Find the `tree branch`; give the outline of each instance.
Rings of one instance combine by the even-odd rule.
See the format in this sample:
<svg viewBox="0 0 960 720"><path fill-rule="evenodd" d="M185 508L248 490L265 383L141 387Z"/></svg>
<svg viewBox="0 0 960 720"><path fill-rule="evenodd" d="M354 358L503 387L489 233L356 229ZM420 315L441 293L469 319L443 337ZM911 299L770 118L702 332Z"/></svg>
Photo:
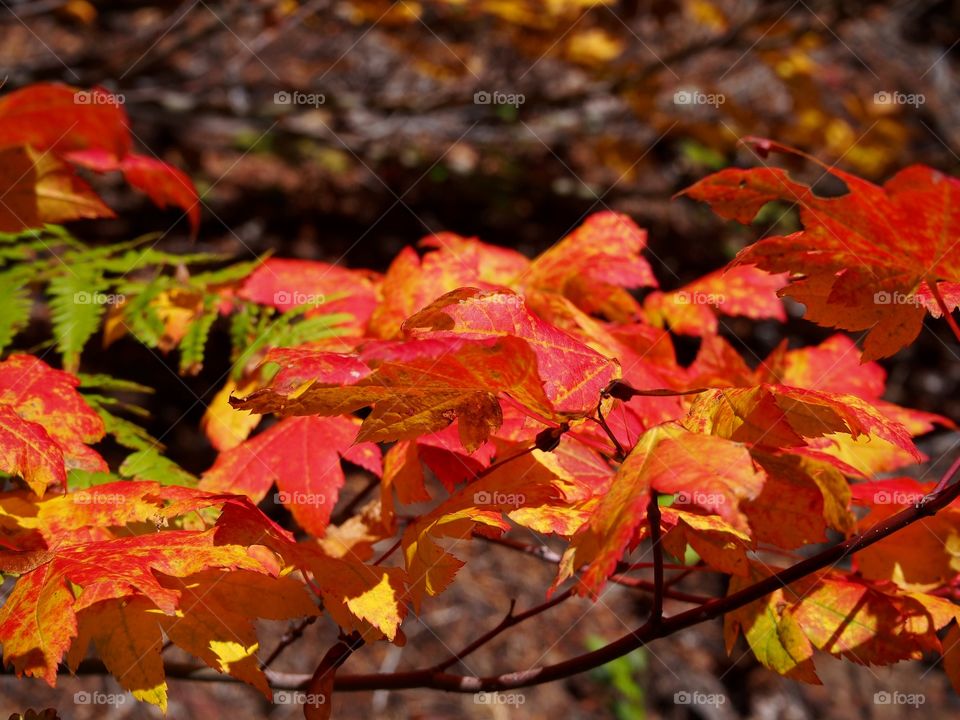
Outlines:
<svg viewBox="0 0 960 720"><path fill-rule="evenodd" d="M938 485L941 489L928 495L915 505L891 516L866 531L725 597L713 599L702 605L654 623L648 622L622 637L599 649L555 664L486 677L471 677L447 673L433 668L391 673L342 675L335 678L334 688L339 691L426 688L465 693L506 690L536 685L572 676L596 668L631 652L655 640L715 618L749 604L780 588L830 566L920 520L934 515L960 496L960 482L950 482L960 469L960 459L952 465ZM165 662L167 677L200 681L240 682L233 678L219 674L211 668ZM312 676L268 671L267 676L271 686L277 689L300 689ZM101 660L91 659L81 662L77 675L108 673Z"/></svg>

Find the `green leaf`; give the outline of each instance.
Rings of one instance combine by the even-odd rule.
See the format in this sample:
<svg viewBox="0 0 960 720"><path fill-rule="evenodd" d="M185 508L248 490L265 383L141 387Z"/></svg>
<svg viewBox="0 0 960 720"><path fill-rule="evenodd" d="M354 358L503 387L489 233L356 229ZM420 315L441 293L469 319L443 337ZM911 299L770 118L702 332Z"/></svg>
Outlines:
<svg viewBox="0 0 960 720"><path fill-rule="evenodd" d="M115 377L105 374L96 374L78 373L76 374L80 381L80 387L125 392L132 392L148 394L152 394L155 392L154 388L132 381Z"/></svg>
<svg viewBox="0 0 960 720"><path fill-rule="evenodd" d="M67 485L70 490L81 490L88 489L95 486L118 481L120 478L116 475L110 472L91 471L75 468L68 471L68 481Z"/></svg>
<svg viewBox="0 0 960 720"><path fill-rule="evenodd" d="M212 326L218 316L217 303L219 299L215 296L207 296L204 301L204 310L200 317L195 318L180 344L180 373L194 375L199 372L203 364L205 347Z"/></svg>
<svg viewBox="0 0 960 720"><path fill-rule="evenodd" d="M175 485L193 487L197 485L198 479L171 460L163 456L155 449L144 449L131 454L124 460L119 469L120 474L125 477L152 480L165 485Z"/></svg>
<svg viewBox="0 0 960 720"><path fill-rule="evenodd" d="M55 344L62 356L65 369L74 371L78 368L80 355L89 338L98 330L102 316L106 309L109 296L103 292L103 277L99 270L90 266L79 265L68 268L67 273L53 278L47 287L52 319Z"/></svg>
<svg viewBox="0 0 960 720"><path fill-rule="evenodd" d="M0 274L0 352L7 348L20 330L29 323L32 301L26 283L27 277L22 268L18 268Z"/></svg>
<svg viewBox="0 0 960 720"><path fill-rule="evenodd" d="M138 288L134 285L121 287L121 291L128 297L128 301L123 308L123 319L131 333L142 343L151 348L156 348L159 344L165 330L163 322L151 303L168 287L168 279L162 277L153 279L149 284Z"/></svg>

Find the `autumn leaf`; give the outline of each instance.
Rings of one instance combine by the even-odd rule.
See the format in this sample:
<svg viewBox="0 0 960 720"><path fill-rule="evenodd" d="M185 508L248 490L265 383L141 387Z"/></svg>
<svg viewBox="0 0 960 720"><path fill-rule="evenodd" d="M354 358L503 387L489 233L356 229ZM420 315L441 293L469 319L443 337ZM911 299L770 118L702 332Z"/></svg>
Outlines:
<svg viewBox="0 0 960 720"><path fill-rule="evenodd" d="M80 616L78 635L71 649L71 665L75 670L91 641L95 644L98 656L103 660L108 671L117 679L121 686L130 691L136 699L156 705L165 713L167 709L167 687L164 678L163 661L160 653L164 643L160 621L163 616L149 601L140 596L121 600L108 600L89 606Z"/></svg>
<svg viewBox="0 0 960 720"><path fill-rule="evenodd" d="M381 470L380 448L370 442L353 445L360 423L347 418L306 416L287 418L239 446L221 453L214 464L203 476L199 488L208 492L244 494L256 503L261 501L275 482L279 502L288 507L301 527L318 537L323 535L345 479L340 463L341 457L379 474Z"/></svg>
<svg viewBox="0 0 960 720"><path fill-rule="evenodd" d="M184 173L159 160L131 152L131 139L128 120L118 98L102 89L83 90L56 83L40 83L9 93L0 99L0 149L30 147L37 164L35 184L43 206L38 218L44 222L56 222L80 218L113 217L112 213L83 182L62 165L63 161L98 172L122 171L130 185L145 192L160 207L174 205L184 210L195 233L199 223L199 198L193 184ZM43 223L28 225L35 228Z"/></svg>
<svg viewBox="0 0 960 720"><path fill-rule="evenodd" d="M340 626L354 630L371 639L385 638L398 643L404 641L400 626L407 610L401 599L406 595L407 575L401 568L368 565L353 557L335 557L313 543L297 544L289 533L272 523L264 524L262 513L244 498L244 502L227 502L217 522L217 539L221 544L246 546L255 545L266 547L288 565L309 573L323 600L323 607Z"/></svg>
<svg viewBox="0 0 960 720"><path fill-rule="evenodd" d="M665 550L678 559L683 559L688 546L692 548L708 566L734 576L747 575L749 564L747 553L752 549L754 542L749 535L735 528L717 515L707 515L681 510L675 502L670 508L662 508L661 513L662 544ZM649 537L649 528L644 528L639 534L643 537Z"/></svg>
<svg viewBox="0 0 960 720"><path fill-rule="evenodd" d="M728 654L732 653L736 639L742 630L754 655L763 666L791 679L816 684L821 684L813 663L814 648L797 621L792 615L784 612L789 605L788 600L791 596L786 588L773 592L724 616L724 636ZM747 577L733 577L728 592L733 593L764 577L759 575Z"/></svg>
<svg viewBox="0 0 960 720"><path fill-rule="evenodd" d="M960 181L925 166L915 165L902 170L881 187L810 158L803 153L767 140L750 140L765 154L771 150L806 157L845 184L847 192L839 197L821 198L809 186L796 182L780 168L727 169L703 179L682 193L707 202L721 216L748 224L767 203L778 199L798 208L803 230L786 237L768 237L742 250L734 262L753 265L772 273L790 272L790 283L782 292L806 305L806 317L819 324L854 331L868 330L863 356L866 361L891 355L914 340L920 331L925 309L915 295L923 282L932 287L941 282L960 282L960 252L954 242L960 222Z"/></svg>
<svg viewBox="0 0 960 720"><path fill-rule="evenodd" d="M528 343L513 336L483 340L436 338L368 344L355 356L326 353L272 354L268 359L293 358L269 386L231 403L238 409L300 415L339 415L369 406L373 409L361 425L358 441L406 440L445 427L458 417L461 443L468 451L479 447L502 423L502 411L496 395L502 392L547 415L552 413L537 372L536 356Z"/></svg>
<svg viewBox="0 0 960 720"><path fill-rule="evenodd" d="M925 587L948 582L960 572L960 509L952 504L932 517L921 519L900 531L895 536L881 540L854 555L854 565L864 577L879 580L890 580L904 587ZM858 521L857 530L864 531L899 511L915 505L932 490L935 484L902 477L859 483L852 486L854 503L868 511Z"/></svg>
<svg viewBox="0 0 960 720"><path fill-rule="evenodd" d="M9 474L21 476L32 491L38 495L43 495L47 487L53 485L65 486L67 481L63 452L41 425L24 420L9 406L0 404L0 469Z"/></svg>
<svg viewBox="0 0 960 720"><path fill-rule="evenodd" d="M194 186L188 176L178 169L155 158L137 154L127 154L119 165L129 185L146 193L157 207L162 208L169 206L181 208L188 218L195 234L199 226L201 201Z"/></svg>
<svg viewBox="0 0 960 720"><path fill-rule="evenodd" d="M612 320L625 321L638 314L640 307L626 289L657 286L657 281L648 263L639 255L646 245L647 235L627 215L606 211L590 215L584 223L555 245L533 260L521 281L525 288L540 289L565 295L587 313L599 313Z"/></svg>
<svg viewBox="0 0 960 720"><path fill-rule="evenodd" d="M31 148L11 147L0 149L0 185L4 192L3 201L0 205L0 232L18 232L31 228L39 228L48 223L57 223L80 219L115 217L114 213L105 205L87 184L73 173L68 166L52 155L42 154Z"/></svg>
<svg viewBox="0 0 960 720"><path fill-rule="evenodd" d="M451 233L443 232L424 238L419 245L433 249L420 258L414 248L406 247L396 256L388 269L381 286L383 301L374 309L370 324L371 335L383 338L392 338L399 335L403 321L429 304L439 296L465 286L471 286L490 290L510 284L529 267L529 261L515 251L499 248Z"/></svg>
<svg viewBox="0 0 960 720"><path fill-rule="evenodd" d="M786 283L786 276L769 274L751 266L743 265L711 273L670 293L651 292L644 300L644 310L651 323L659 327L667 326L675 333L693 335L716 333L718 325L717 314L784 321L786 317L782 302L776 292Z"/></svg>
<svg viewBox="0 0 960 720"><path fill-rule="evenodd" d="M100 440L105 432L103 421L76 390L79 380L71 374L51 368L42 361L29 355L17 354L0 363L0 460L7 472L21 475L33 491L41 496L48 485L65 485L67 469L76 467L91 470L106 470L106 464L97 452L87 446Z"/></svg>
<svg viewBox="0 0 960 720"><path fill-rule="evenodd" d="M260 665L261 651L253 621L257 618L273 620L285 620L319 615L319 609L308 593L303 583L290 576L276 577L243 570L232 572L208 570L185 578L170 578L163 581L181 594L178 610L174 616L164 615L160 618L162 630L175 644L219 671L234 676L255 687L269 698L271 692Z"/></svg>
<svg viewBox="0 0 960 720"><path fill-rule="evenodd" d="M239 293L240 297L284 311L303 305L318 306L310 312L327 313L348 313L356 318L352 326L357 334L361 334L378 304L379 277L374 273L347 269L336 265L314 261L273 258L268 258L255 269L244 281Z"/></svg>
<svg viewBox="0 0 960 720"><path fill-rule="evenodd" d="M936 633L956 618L956 607L944 599L922 593L904 592L889 584L873 583L838 573L822 572L797 581L726 616L724 633L729 652L741 627L755 655L762 664L775 671L797 680L818 682L811 660L813 648L865 665L888 665L905 659L919 659L926 652L941 652L941 645ZM750 584L750 579L734 579L728 592L732 593ZM754 568L753 580L765 577L772 568Z"/></svg>
<svg viewBox="0 0 960 720"><path fill-rule="evenodd" d="M27 533L11 536L24 549L0 554L0 569L21 573L0 612L0 634L5 662L13 664L18 674L41 677L53 685L58 665L80 629L81 647L73 650L73 666L81 659L91 637L99 647L108 666L123 664L130 650L159 637L160 628L181 638L188 651L210 646L195 636L205 626L208 639L219 642L209 652L220 652L217 667L264 688L263 683L232 642L250 635L244 623L255 617L298 616L315 612L302 594L289 589L289 581L270 582L279 566L251 550L252 545L265 544L271 537L295 547L295 543L245 499L235 496L220 496L186 488L161 488L155 483L121 482L97 486L96 490L38 499L29 515L4 514L6 524L16 521ZM135 528L147 519L162 522L210 506L233 507L244 519L253 540L246 544L229 543L220 535L221 525L203 531L171 530L135 535L110 533L109 529ZM159 678L144 647L136 655L146 664L123 669L117 676L122 682L129 671L128 686L147 700L161 705L165 700L162 673ZM252 589L270 584L272 597L285 608L281 612L266 604L260 593L245 597L231 583L229 571L245 571L270 578L244 583ZM229 639L196 603L185 602L194 591L204 598L211 593L208 603L229 602L235 614L219 613L221 622L236 624ZM23 498L12 493L0 498L0 508L24 510ZM47 550L38 550L30 532L44 537ZM186 624L175 634L169 618L181 618ZM245 615L243 608L261 607L260 614ZM201 591L196 582L210 581ZM219 591L213 590L219 582L227 583ZM191 626L196 633L185 634Z"/></svg>
<svg viewBox="0 0 960 720"><path fill-rule="evenodd" d="M74 152L97 149L119 158L129 153L131 143L126 117L118 102L113 101L113 96L101 89L85 91L58 83L37 83L0 97L0 147L29 146L39 151L50 151L59 156Z"/></svg>
<svg viewBox="0 0 960 720"><path fill-rule="evenodd" d="M449 586L463 562L437 542L447 538L455 539L455 545L468 539L476 528L497 534L509 529L510 525L505 516L523 508L543 506L563 496L561 486L555 482L556 477L549 459L538 452L517 454L517 447L503 452L504 461L497 466L497 471L487 475L466 486L409 525L403 534L402 543L409 582L409 595L415 609L419 609L427 596L436 596Z"/></svg>
<svg viewBox="0 0 960 720"><path fill-rule="evenodd" d="M805 446L808 438L819 438L839 433L855 437L864 436L880 438L909 452L919 461L920 456L904 426L888 420L866 402L856 397L775 385L759 385L755 387L717 389L699 393L691 405L684 425L692 431L713 434L757 446L776 448Z"/></svg>
<svg viewBox="0 0 960 720"><path fill-rule="evenodd" d="M223 386L214 396L205 410L201 425L212 446L221 452L235 448L246 440L249 435L261 422L262 416L246 411L239 411L232 408L229 403L229 399L234 392L243 395L257 388L255 381L238 385L233 379L228 379Z"/></svg>
<svg viewBox="0 0 960 720"><path fill-rule="evenodd" d="M169 613L176 611L179 594L160 585L154 572L183 577L211 567L265 571L262 565L250 555L244 546L214 545L214 530L204 532L172 531L152 536L121 538L58 548L56 555L21 577L0 612L0 640L3 644L4 662L13 664L18 674L42 677L51 685L55 683L56 668L76 631L76 613L98 602L142 595L162 611ZM76 595L73 586L82 588Z"/></svg>
<svg viewBox="0 0 960 720"><path fill-rule="evenodd" d="M588 412L596 408L601 391L620 374L616 364L564 332L539 319L528 310L520 296L505 292L485 292L472 288L463 288L443 296L404 322L403 331L409 337L438 337L479 339L518 337L526 341L536 355L538 372L544 383L544 392L555 410L576 414Z"/></svg>
<svg viewBox="0 0 960 720"><path fill-rule="evenodd" d="M576 590L579 594L596 594L621 558L636 546L642 533L651 490L678 495L683 505L694 505L709 513L719 515L734 532L748 530L746 519L738 508L739 502L757 497L763 485L763 474L755 469L746 446L718 437L691 433L677 425L669 423L652 429L642 436L618 470L611 483L609 492L600 500L589 520L574 537L563 558L554 588L583 567Z"/></svg>

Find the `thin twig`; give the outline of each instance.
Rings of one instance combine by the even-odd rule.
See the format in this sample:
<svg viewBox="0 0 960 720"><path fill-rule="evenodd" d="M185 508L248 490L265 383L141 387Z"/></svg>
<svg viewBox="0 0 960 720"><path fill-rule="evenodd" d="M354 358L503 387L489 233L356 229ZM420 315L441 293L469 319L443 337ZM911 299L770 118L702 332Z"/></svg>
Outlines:
<svg viewBox="0 0 960 720"><path fill-rule="evenodd" d="M317 620L317 616L311 616L302 620L298 623L290 628L281 638L278 644L271 653L260 665L261 670L267 669L280 655L284 650L302 637L306 628Z"/></svg>
<svg viewBox="0 0 960 720"><path fill-rule="evenodd" d="M466 657L495 638L505 630L518 624L529 618L540 614L565 601L573 595L573 589L571 588L546 601L519 614L514 615L515 600L512 600L507 614L501 622L495 627L466 646L458 652L450 654L447 659L432 667L437 671L443 671Z"/></svg>
<svg viewBox="0 0 960 720"><path fill-rule="evenodd" d="M663 549L661 543L661 515L659 505L659 495L657 491L651 488L647 511L647 520L650 533L651 547L654 560L654 582L653 605L650 621L653 625L658 625L662 619L663 615L664 576L663 557Z"/></svg>

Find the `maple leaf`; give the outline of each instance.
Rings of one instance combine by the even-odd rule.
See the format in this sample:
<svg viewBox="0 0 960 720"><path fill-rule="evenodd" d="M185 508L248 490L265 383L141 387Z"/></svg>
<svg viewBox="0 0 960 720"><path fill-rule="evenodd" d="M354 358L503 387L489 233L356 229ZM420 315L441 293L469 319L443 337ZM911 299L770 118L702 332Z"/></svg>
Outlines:
<svg viewBox="0 0 960 720"><path fill-rule="evenodd" d="M891 422L866 402L857 397L776 385L765 384L752 387L716 389L698 394L692 403L684 423L691 431L711 433L756 446L776 448L805 446L808 438L819 438L837 433L850 435L857 439L860 435L880 438L909 452L919 461L920 456L905 428L898 423Z"/></svg>
<svg viewBox="0 0 960 720"><path fill-rule="evenodd" d="M638 543L642 534L651 490L678 495L682 504L694 505L721 517L734 533L748 530L746 519L738 508L739 502L757 497L763 485L763 474L755 469L746 446L718 437L691 433L676 424L667 423L652 429L642 436L617 471L608 492L598 503L589 520L578 532L565 552L554 588L585 566L577 585L577 593L595 595L621 558Z"/></svg>
<svg viewBox="0 0 960 720"><path fill-rule="evenodd" d="M615 358L621 367L623 381L635 388L689 388L686 371L677 363L670 333L645 323L614 324L601 322L583 312L568 299L552 293L536 291L526 297L536 312L606 357ZM663 422L680 418L685 414L680 398L676 396L636 396L628 402L620 403L613 414L609 413L610 408L603 409L609 426L616 436L628 446L633 444L632 440L648 429Z"/></svg>
<svg viewBox="0 0 960 720"><path fill-rule="evenodd" d="M4 199L0 206L0 232L19 232L26 229L42 227L46 223L57 223L79 219L115 217L113 213L84 181L74 175L70 168L53 156L41 154L30 148L11 147L0 149L0 186L4 191Z"/></svg>
<svg viewBox="0 0 960 720"><path fill-rule="evenodd" d="M263 499L272 485L276 483L279 501L289 508L300 526L315 536L322 536L345 480L340 463L342 457L379 475L381 471L380 449L371 443L353 444L360 422L342 417L327 418L308 416L287 418L237 447L220 454L214 464L201 478L200 489L216 493L223 492L244 494L257 504Z"/></svg>
<svg viewBox="0 0 960 720"><path fill-rule="evenodd" d="M757 376L760 382L769 381L791 386L857 396L865 400L887 417L904 425L912 435L920 435L934 429L935 424L953 428L954 422L943 416L899 406L881 399L886 389L886 372L877 362L857 361L857 347L848 336L838 334L828 338L818 345L786 351L782 346L760 365Z"/></svg>
<svg viewBox="0 0 960 720"><path fill-rule="evenodd" d="M580 414L596 409L601 392L619 373L616 363L604 357L576 339L530 313L521 297L510 292L486 292L473 288L462 288L441 297L403 323L403 333L409 337L440 337L477 339L517 337L527 341L536 356L538 373L543 380L544 391L556 411Z"/></svg>
<svg viewBox="0 0 960 720"><path fill-rule="evenodd" d="M246 411L239 411L232 408L228 400L233 393L246 394L256 389L256 380L251 380L241 385L229 378L208 404L201 422L201 426L213 447L221 452L234 448L241 444L260 423L262 416Z"/></svg>
<svg viewBox="0 0 960 720"><path fill-rule="evenodd" d="M0 364L0 459L6 472L21 475L33 491L40 495L52 484L66 485L66 469L75 467L91 470L106 470L106 462L87 444L99 441L105 433L103 421L76 390L79 380L71 374L51 368L42 361L29 355L13 355Z"/></svg>
<svg viewBox="0 0 960 720"><path fill-rule="evenodd" d="M683 559L688 546L692 548L708 566L732 575L745 575L748 571L749 563L747 552L752 549L754 542L750 536L732 526L717 515L704 515L679 509L675 501L671 507L661 509L661 530L663 534L661 539L664 549L676 558ZM638 538L649 538L649 526L638 532Z"/></svg>
<svg viewBox="0 0 960 720"><path fill-rule="evenodd" d="M856 346L846 335L834 335L817 346L788 350L783 343L751 370L736 351L718 335L707 335L703 339L696 359L689 368L683 387L728 386L748 388L761 384L780 384L806 390L854 396L892 423L893 428L901 426L910 435L920 435L933 429L935 425L954 426L948 418L901 407L881 399L885 389L886 373L874 362L859 362ZM902 432L886 439L875 435L849 435L833 433L825 437L806 437L806 448L798 446L795 452L831 462L846 475L865 476L891 471L915 463L919 457L913 445L905 441Z"/></svg>
<svg viewBox="0 0 960 720"><path fill-rule="evenodd" d="M727 169L703 179L680 194L708 202L720 216L749 224L765 204L777 199L797 206L804 230L785 237L768 237L740 251L734 263L753 264L771 273L790 272L792 282L781 292L806 305L806 316L818 324L854 331L868 330L863 355L866 360L889 356L914 340L919 333L925 310L915 295L923 282L932 288L941 282L960 282L960 251L954 242L960 222L960 182L927 166L915 165L902 170L880 187L772 141L752 139L762 152L775 151L799 155L814 162L846 185L847 194L830 198L818 197L811 187L794 181L780 168Z"/></svg>
<svg viewBox="0 0 960 720"><path fill-rule="evenodd" d="M769 668L793 678L808 682L818 682L811 660L813 648L865 665L887 665L903 660L921 658L925 652L941 652L941 645L936 633L956 618L957 608L948 601L928 594L902 591L888 583L875 583L839 573L819 572L789 585L728 615L725 622L725 639L730 651L741 627L745 630L749 644L760 662ZM752 578L734 578L728 592L732 593L773 572L772 568L753 566Z"/></svg>
<svg viewBox="0 0 960 720"><path fill-rule="evenodd" d="M651 323L659 327L668 326L675 333L693 335L716 333L718 325L717 314L747 317L753 319L766 319L787 320L783 305L776 292L786 283L786 275L769 274L747 264L711 273L670 293L651 292L644 300L644 310Z"/></svg>
<svg viewBox="0 0 960 720"><path fill-rule="evenodd" d="M521 281L525 288L539 289L564 295L587 313L598 313L617 321L626 321L638 314L640 307L626 289L658 286L649 264L639 255L646 246L647 234L626 215L605 211L591 215L574 231L532 261Z"/></svg>
<svg viewBox="0 0 960 720"><path fill-rule="evenodd" d="M760 495L741 506L749 521L752 537L759 542L768 542L778 547L789 549L827 540L826 529L832 528L848 535L855 527L855 519L850 509L851 499L850 487L844 474L831 463L816 458L785 452L770 453L753 449L751 455L764 472L767 478Z"/></svg>
<svg viewBox="0 0 960 720"><path fill-rule="evenodd" d="M524 507L544 505L562 496L562 491L553 481L555 476L550 467L528 453L500 464L496 471L468 485L408 526L403 534L402 543L409 581L408 594L414 606L418 611L426 595L435 596L447 588L464 563L436 542L444 538L452 538L458 541L467 540L478 527L496 535L511 527L505 516Z"/></svg>
<svg viewBox="0 0 960 720"><path fill-rule="evenodd" d="M347 313L355 317L352 327L361 334L378 304L379 277L374 273L347 269L328 263L303 260L268 258L255 269L244 281L239 291L239 296L260 304L271 306L284 311L303 305L323 306L310 311L318 313Z"/></svg>
<svg viewBox="0 0 960 720"><path fill-rule="evenodd" d="M511 468L500 472L519 472L530 474L532 478L541 477L543 485L551 485L557 489L557 495L544 501L525 500L524 506L509 512L508 517L517 524L540 533L571 537L589 519L597 504L609 491L615 473L608 462L582 443L568 436L563 436L556 447L549 453L538 450L531 452L527 458L521 458L511 463Z"/></svg>
<svg viewBox="0 0 960 720"><path fill-rule="evenodd" d="M109 217L113 215L80 180L55 168L54 163L61 160L98 172L122 171L131 185L145 192L159 206L175 205L183 209L195 233L199 223L199 198L195 188L184 173L159 160L131 152L131 140L128 120L118 99L100 88L87 91L56 83L38 83L0 97L0 148L28 146L39 153L50 153L49 160L40 159L37 182L46 174L50 175L46 182L49 201L58 207L52 216L40 215L43 221L53 222L58 212L60 221L82 217Z"/></svg>
<svg viewBox="0 0 960 720"><path fill-rule="evenodd" d="M24 420L9 406L0 404L0 469L9 474L21 476L32 491L38 495L42 495L48 486L55 485L65 486L67 478L62 450L41 425Z"/></svg>
<svg viewBox="0 0 960 720"><path fill-rule="evenodd" d="M408 341L369 343L355 356L321 352L271 353L267 359L281 362L283 368L270 385L242 399L231 399L233 407L266 413L341 415L371 405L373 409L361 426L358 441L404 440L446 427L457 417L462 445L469 451L478 448L503 421L497 393L508 393L516 400L545 414L553 414L537 372L537 358L527 341L511 336L482 340L443 337Z"/></svg>
<svg viewBox="0 0 960 720"><path fill-rule="evenodd" d="M166 615L142 597L98 602L78 614L78 634L68 653L68 666L75 670L92 640L109 671L138 699L166 708L166 681L160 654L163 644L163 633L175 644L217 670L234 676L255 687L270 699L271 692L258 660L259 645L253 622L256 618L279 620L313 616L319 612L302 583L288 577L276 578L249 571L226 572L209 570L184 578L162 578L161 582L180 593L179 605L175 615Z"/></svg>
<svg viewBox="0 0 960 720"><path fill-rule="evenodd" d="M158 159L136 154L127 154L121 162L119 168L123 173L126 180L131 186L144 192L156 206L162 209L171 206L181 208L189 219L192 228L195 233L200 224L200 199L192 182L184 172ZM77 163L76 156L72 154L71 159Z"/></svg>
<svg viewBox="0 0 960 720"><path fill-rule="evenodd" d="M76 613L97 602L142 594L163 612L175 613L179 594L160 585L154 572L183 577L211 567L265 571L262 565L250 555L246 547L214 544L214 530L203 532L171 531L152 536L113 539L70 546L60 546L55 555L20 577L12 592L0 611L0 630L5 662L13 664L18 674L42 677L52 686L55 682L56 668L76 631ZM75 585L83 589L77 596L71 588Z"/></svg>
<svg viewBox="0 0 960 720"><path fill-rule="evenodd" d="M126 117L118 102L106 91L95 89L85 99L98 102L78 102L84 91L57 83L38 83L4 95L0 100L0 147L29 146L41 151L49 150L58 155L97 148L121 158L129 152L131 143Z"/></svg>
<svg viewBox="0 0 960 720"><path fill-rule="evenodd" d="M931 517L921 519L898 532L895 536L883 539L854 555L854 565L864 577L879 580L891 580L904 587L920 587L941 584L949 581L960 572L960 508L950 505ZM933 489L935 483L923 483L910 478L892 478L852 485L854 504L869 510L858 521L857 530L864 531L897 512L917 504Z"/></svg>
<svg viewBox="0 0 960 720"><path fill-rule="evenodd" d="M0 612L0 634L5 662L12 663L19 674L42 677L53 685L58 664L81 628L81 647L73 649L73 666L82 658L91 637L97 642L110 669L147 638L159 638L160 627L173 639L206 660L219 653L216 666L262 688L266 687L248 656L252 645L246 623L254 617L293 617L316 612L303 593L293 591L288 580L271 582L278 571L276 562L250 549L272 537L295 547L294 542L244 498L143 482L120 482L101 485L90 491L37 499L29 512L15 492L0 500L0 507L25 514L4 514L7 523L13 521L45 539L40 550L30 534L10 535L23 550L0 554L0 568L21 574ZM233 507L235 517L242 517L252 539L244 545L223 540L221 525L202 531L178 530L115 537L110 528L131 528L147 520L164 521L210 506ZM145 651L136 653L145 664L117 673L122 683L129 670L128 687L154 703L166 702L162 679ZM235 581L252 589L270 586L278 604L266 606L259 592L245 596L231 589ZM221 611L219 626L206 614L218 601L231 604L233 615ZM186 600L197 595L208 599L205 607ZM176 633L169 617L185 622ZM250 571L231 581L229 571ZM266 580L249 580L249 573L267 576ZM260 615L243 609L262 606ZM225 638L226 627L235 634Z"/></svg>
<svg viewBox="0 0 960 720"><path fill-rule="evenodd" d="M354 630L371 639L383 637L396 642L403 641L400 625L407 611L401 600L406 593L407 575L402 569L367 565L357 559L333 557L316 545L295 543L291 535L274 524L264 525L262 513L247 501L226 504L217 522L217 538L220 543L230 545L256 545L268 548L290 566L309 572L323 599L323 607L340 626Z"/></svg>
<svg viewBox="0 0 960 720"><path fill-rule="evenodd" d="M954 621L950 626L943 640L943 668L955 691L960 692L960 626Z"/></svg>
<svg viewBox="0 0 960 720"><path fill-rule="evenodd" d="M793 615L785 612L789 605L788 598L793 598L787 589L780 589L725 615L724 620L724 635L727 653L731 654L740 632L744 633L748 644L759 662L765 667L791 679L814 684L821 684L813 663L814 648ZM733 577L728 591L729 595L763 577L759 575L755 577Z"/></svg>
<svg viewBox="0 0 960 720"><path fill-rule="evenodd" d="M383 301L374 309L369 328L372 335L383 338L392 338L399 335L403 321L426 306L439 296L465 286L493 289L510 283L529 267L529 260L514 251L485 244L473 238L465 238L453 233L443 232L424 238L419 245L435 249L420 258L412 247L406 247L394 258L382 282Z"/></svg>

